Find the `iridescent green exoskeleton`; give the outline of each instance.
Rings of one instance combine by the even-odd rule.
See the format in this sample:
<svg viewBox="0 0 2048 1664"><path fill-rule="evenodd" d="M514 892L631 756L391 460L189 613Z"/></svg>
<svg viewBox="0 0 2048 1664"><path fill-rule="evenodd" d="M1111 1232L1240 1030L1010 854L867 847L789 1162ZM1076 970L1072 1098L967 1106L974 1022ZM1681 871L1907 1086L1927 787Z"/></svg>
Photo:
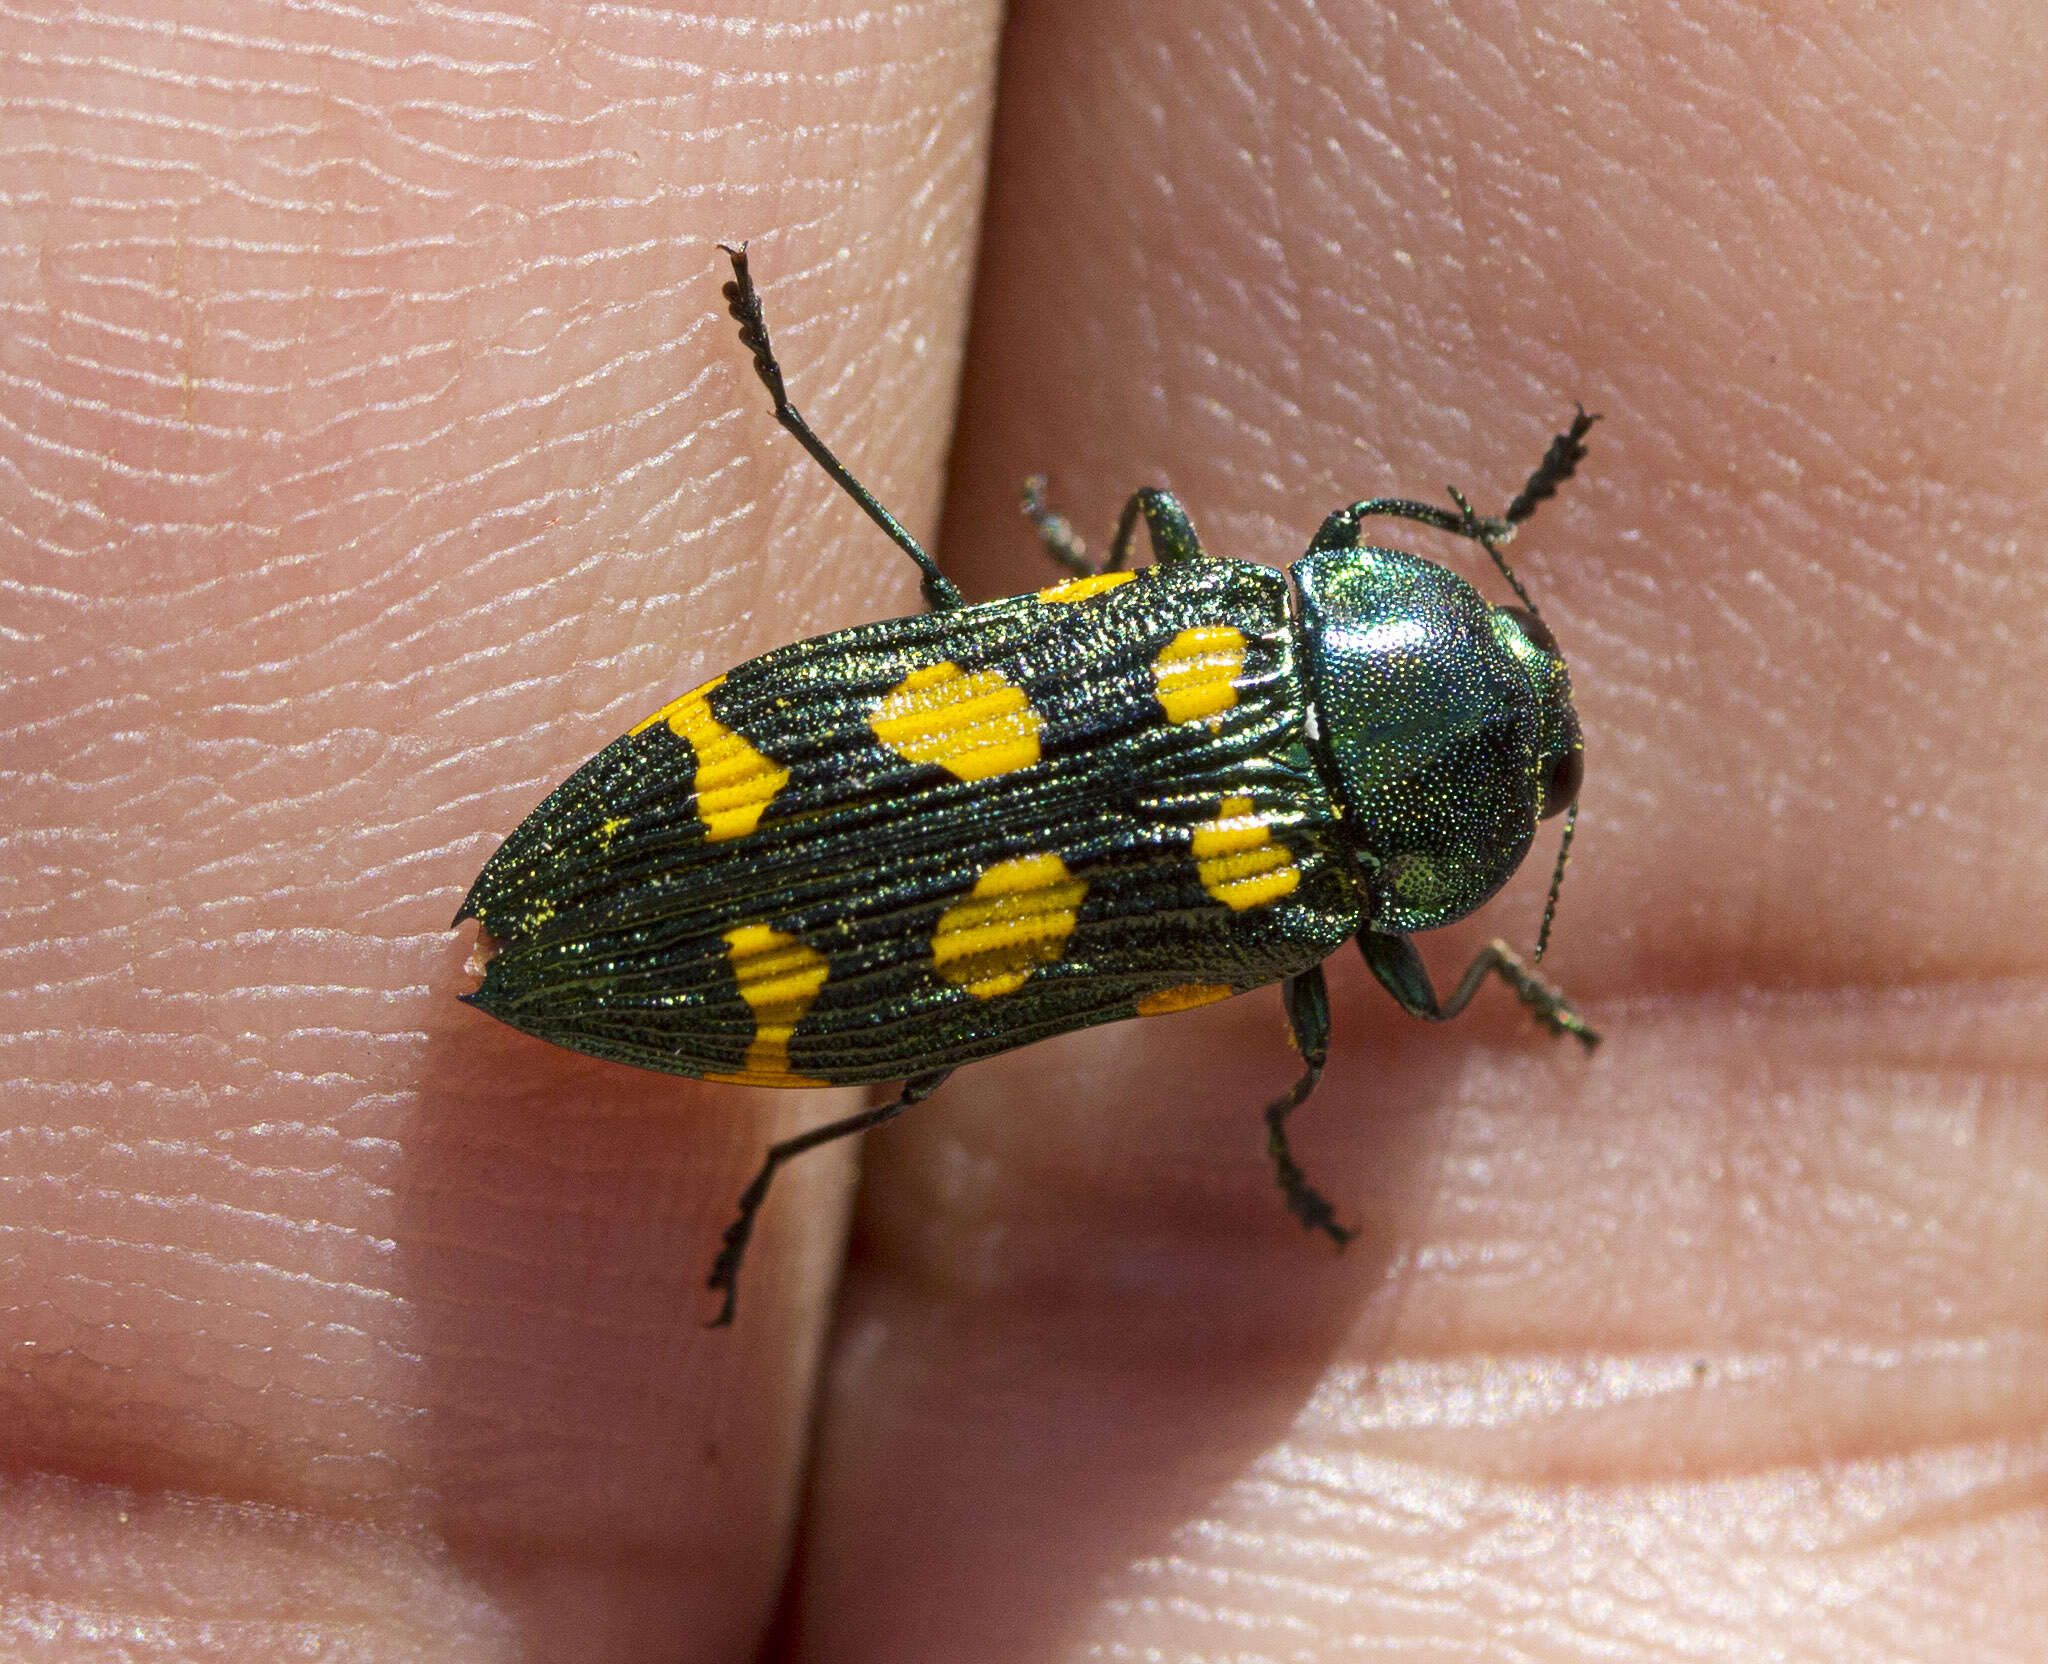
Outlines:
<svg viewBox="0 0 2048 1664"><path fill-rule="evenodd" d="M1280 981L1304 1072L1266 1111L1269 1149L1291 1211L1341 1244L1348 1234L1290 1156L1285 1122L1322 1073L1330 1025L1321 961L1351 938L1394 999L1419 1018L1450 1018L1496 973L1544 1026L1593 1046L1598 1036L1530 966L1542 957L1569 841L1570 815L1537 945L1528 963L1496 940L1440 1002L1408 937L1470 914L1519 867L1541 818L1574 808L1583 750L1563 657L1498 549L1575 468L1593 419L1581 411L1501 517L1378 498L1332 513L1289 573L1205 553L1177 500L1150 488L1131 497L1100 568L1030 484L1025 505L1047 550L1072 575L1035 593L969 606L917 542L842 466L789 403L742 248L725 292L780 421L918 566L929 611L779 647L674 700L581 767L511 834L478 877L456 918L481 920L487 963L470 1004L575 1051L684 1075L777 1087L903 1081L894 1099L775 1145L742 1200L710 1278L729 1322L740 1259L775 1170L798 1153L890 1120L964 1063L1086 1025L1181 1010ZM1441 565L1359 542L1365 520L1408 519L1481 544L1521 603L1497 608ZM1155 563L1125 569L1141 520Z"/></svg>

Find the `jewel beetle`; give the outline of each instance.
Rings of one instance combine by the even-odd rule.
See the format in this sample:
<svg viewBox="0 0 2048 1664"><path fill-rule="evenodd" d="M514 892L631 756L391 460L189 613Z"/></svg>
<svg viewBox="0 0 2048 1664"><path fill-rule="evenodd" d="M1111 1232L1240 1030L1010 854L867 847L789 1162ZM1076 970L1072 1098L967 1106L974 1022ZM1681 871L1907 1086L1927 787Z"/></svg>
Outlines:
<svg viewBox="0 0 2048 1664"><path fill-rule="evenodd" d="M489 859L455 918L479 920L482 981L466 1001L519 1029L580 1052L679 1075L779 1088L901 1081L895 1098L775 1144L742 1198L708 1280L729 1323L744 1249L775 1172L795 1155L889 1121L966 1063L1087 1025L1187 1009L1278 981L1302 1065L1300 1079L1265 1110L1268 1148L1287 1207L1341 1244L1349 1235L1290 1155L1285 1122L1323 1072L1330 1022L1321 961L1352 939L1380 984L1413 1016L1446 1020L1497 974L1543 1027L1593 1046L1599 1037L1534 967L1547 943L1575 815L1584 752L1564 657L1500 548L1581 462L1593 417L1580 410L1500 517L1381 497L1334 511L1288 571L1206 553L1175 496L1147 488L1130 497L1099 567L1031 481L1024 507L1064 578L1030 594L969 605L917 541L832 454L789 401L742 245L723 293L781 424L918 567L928 611L777 647L680 696L595 755L542 802ZM1541 819L1563 811L1566 825L1537 943L1527 962L1497 939L1440 1001L1409 937L1477 909L1519 868ZM1495 606L1443 565L1360 541L1371 517L1410 521L1479 544L1517 597ZM1155 558L1140 570L1125 567L1141 521Z"/></svg>

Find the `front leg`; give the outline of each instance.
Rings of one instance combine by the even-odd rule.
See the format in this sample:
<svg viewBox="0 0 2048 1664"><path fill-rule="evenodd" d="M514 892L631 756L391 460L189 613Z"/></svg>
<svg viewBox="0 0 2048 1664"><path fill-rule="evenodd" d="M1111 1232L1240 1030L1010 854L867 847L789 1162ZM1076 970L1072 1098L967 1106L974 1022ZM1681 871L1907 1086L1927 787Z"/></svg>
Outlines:
<svg viewBox="0 0 2048 1664"><path fill-rule="evenodd" d="M1576 1011L1562 992L1533 972L1503 940L1495 939L1472 960L1453 993L1440 1004L1424 964L1408 937L1366 929L1357 938L1363 956L1378 981L1410 1015L1433 1021L1446 1021L1460 1014L1488 975L1499 975L1537 1022L1555 1035L1574 1035L1590 1052L1602 1038Z"/></svg>

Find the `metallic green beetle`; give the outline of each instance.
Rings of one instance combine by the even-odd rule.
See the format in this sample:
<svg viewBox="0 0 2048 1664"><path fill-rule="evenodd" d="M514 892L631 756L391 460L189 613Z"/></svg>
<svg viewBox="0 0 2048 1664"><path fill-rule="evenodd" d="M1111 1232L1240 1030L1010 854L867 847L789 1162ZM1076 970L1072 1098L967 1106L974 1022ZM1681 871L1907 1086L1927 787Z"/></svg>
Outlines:
<svg viewBox="0 0 2048 1664"><path fill-rule="evenodd" d="M1280 980L1304 1073L1266 1112L1269 1148L1290 1210L1340 1243L1349 1235L1291 1158L1284 1124L1323 1070L1330 1021L1320 962L1350 938L1403 1009L1430 1020L1455 1016L1492 973L1553 1033L1599 1038L1504 942L1491 943L1440 1003L1408 936L1465 917L1521 864L1540 818L1576 808L1583 748L1563 657L1498 549L1585 456L1583 409L1498 519L1393 498L1364 501L1330 515L1290 572L1205 554L1177 500L1150 488L1131 497L1100 569L1031 483L1025 505L1049 553L1074 575L1034 594L969 606L917 542L842 466L789 403L742 247L725 294L781 423L919 567L929 611L775 648L672 702L587 762L512 832L478 877L456 918L482 922L486 970L468 1002L523 1030L580 1052L683 1075L792 1088L902 1080L895 1099L774 1145L743 1199L709 1279L730 1322L740 1260L774 1172L796 1154L884 1122L930 1094L957 1065L1091 1024L1185 1009ZM1413 521L1480 543L1522 603L1492 607L1463 579L1424 558L1359 544L1362 521L1380 515ZM1141 518L1156 558L1148 569L1123 569ZM1567 826L1533 963L1542 956L1571 834Z"/></svg>

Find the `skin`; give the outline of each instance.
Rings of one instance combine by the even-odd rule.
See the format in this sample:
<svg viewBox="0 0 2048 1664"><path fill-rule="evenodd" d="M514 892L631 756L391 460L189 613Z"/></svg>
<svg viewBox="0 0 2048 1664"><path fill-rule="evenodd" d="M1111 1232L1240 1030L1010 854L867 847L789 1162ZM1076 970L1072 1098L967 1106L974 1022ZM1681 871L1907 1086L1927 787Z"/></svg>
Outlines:
<svg viewBox="0 0 2048 1664"><path fill-rule="evenodd" d="M2048 507L2046 36L2022 0L1920 22L1908 8L1238 6L1014 7L991 152L998 17L989 5L785 9L745 28L679 15L116 9L12 13L0 51L0 482L8 587L0 876L8 1093L0 1156L0 1649L20 1658L1060 1660L1064 1658L2030 1660L2048 1622L2048 641L2039 530ZM696 1086L562 1055L456 1005L468 944L442 928L479 863L552 782L664 698L774 642L910 608L915 575L772 424L717 298L716 237L749 236L795 399L889 505L938 541L971 595L1045 581L1013 503L1027 468L1098 538L1134 484L1178 489L1212 551L1283 561L1346 499L1457 483L1497 509L1578 397L1606 414L1585 472L1511 550L1572 660L1591 764L1551 970L1610 1035L1593 1060L1531 1033L1498 990L1444 1030L1403 1019L1348 955L1332 963L1335 1052L1295 1149L1362 1236L1342 1258L1287 1219L1264 1164L1257 1108L1291 1078L1276 995L1070 1038L966 1072L865 1150L812 1157L777 1182L730 1333L703 1334L702 1269L764 1143L856 1100ZM1545 858L1479 920L1423 942L1441 985L1487 933L1533 936Z"/></svg>

